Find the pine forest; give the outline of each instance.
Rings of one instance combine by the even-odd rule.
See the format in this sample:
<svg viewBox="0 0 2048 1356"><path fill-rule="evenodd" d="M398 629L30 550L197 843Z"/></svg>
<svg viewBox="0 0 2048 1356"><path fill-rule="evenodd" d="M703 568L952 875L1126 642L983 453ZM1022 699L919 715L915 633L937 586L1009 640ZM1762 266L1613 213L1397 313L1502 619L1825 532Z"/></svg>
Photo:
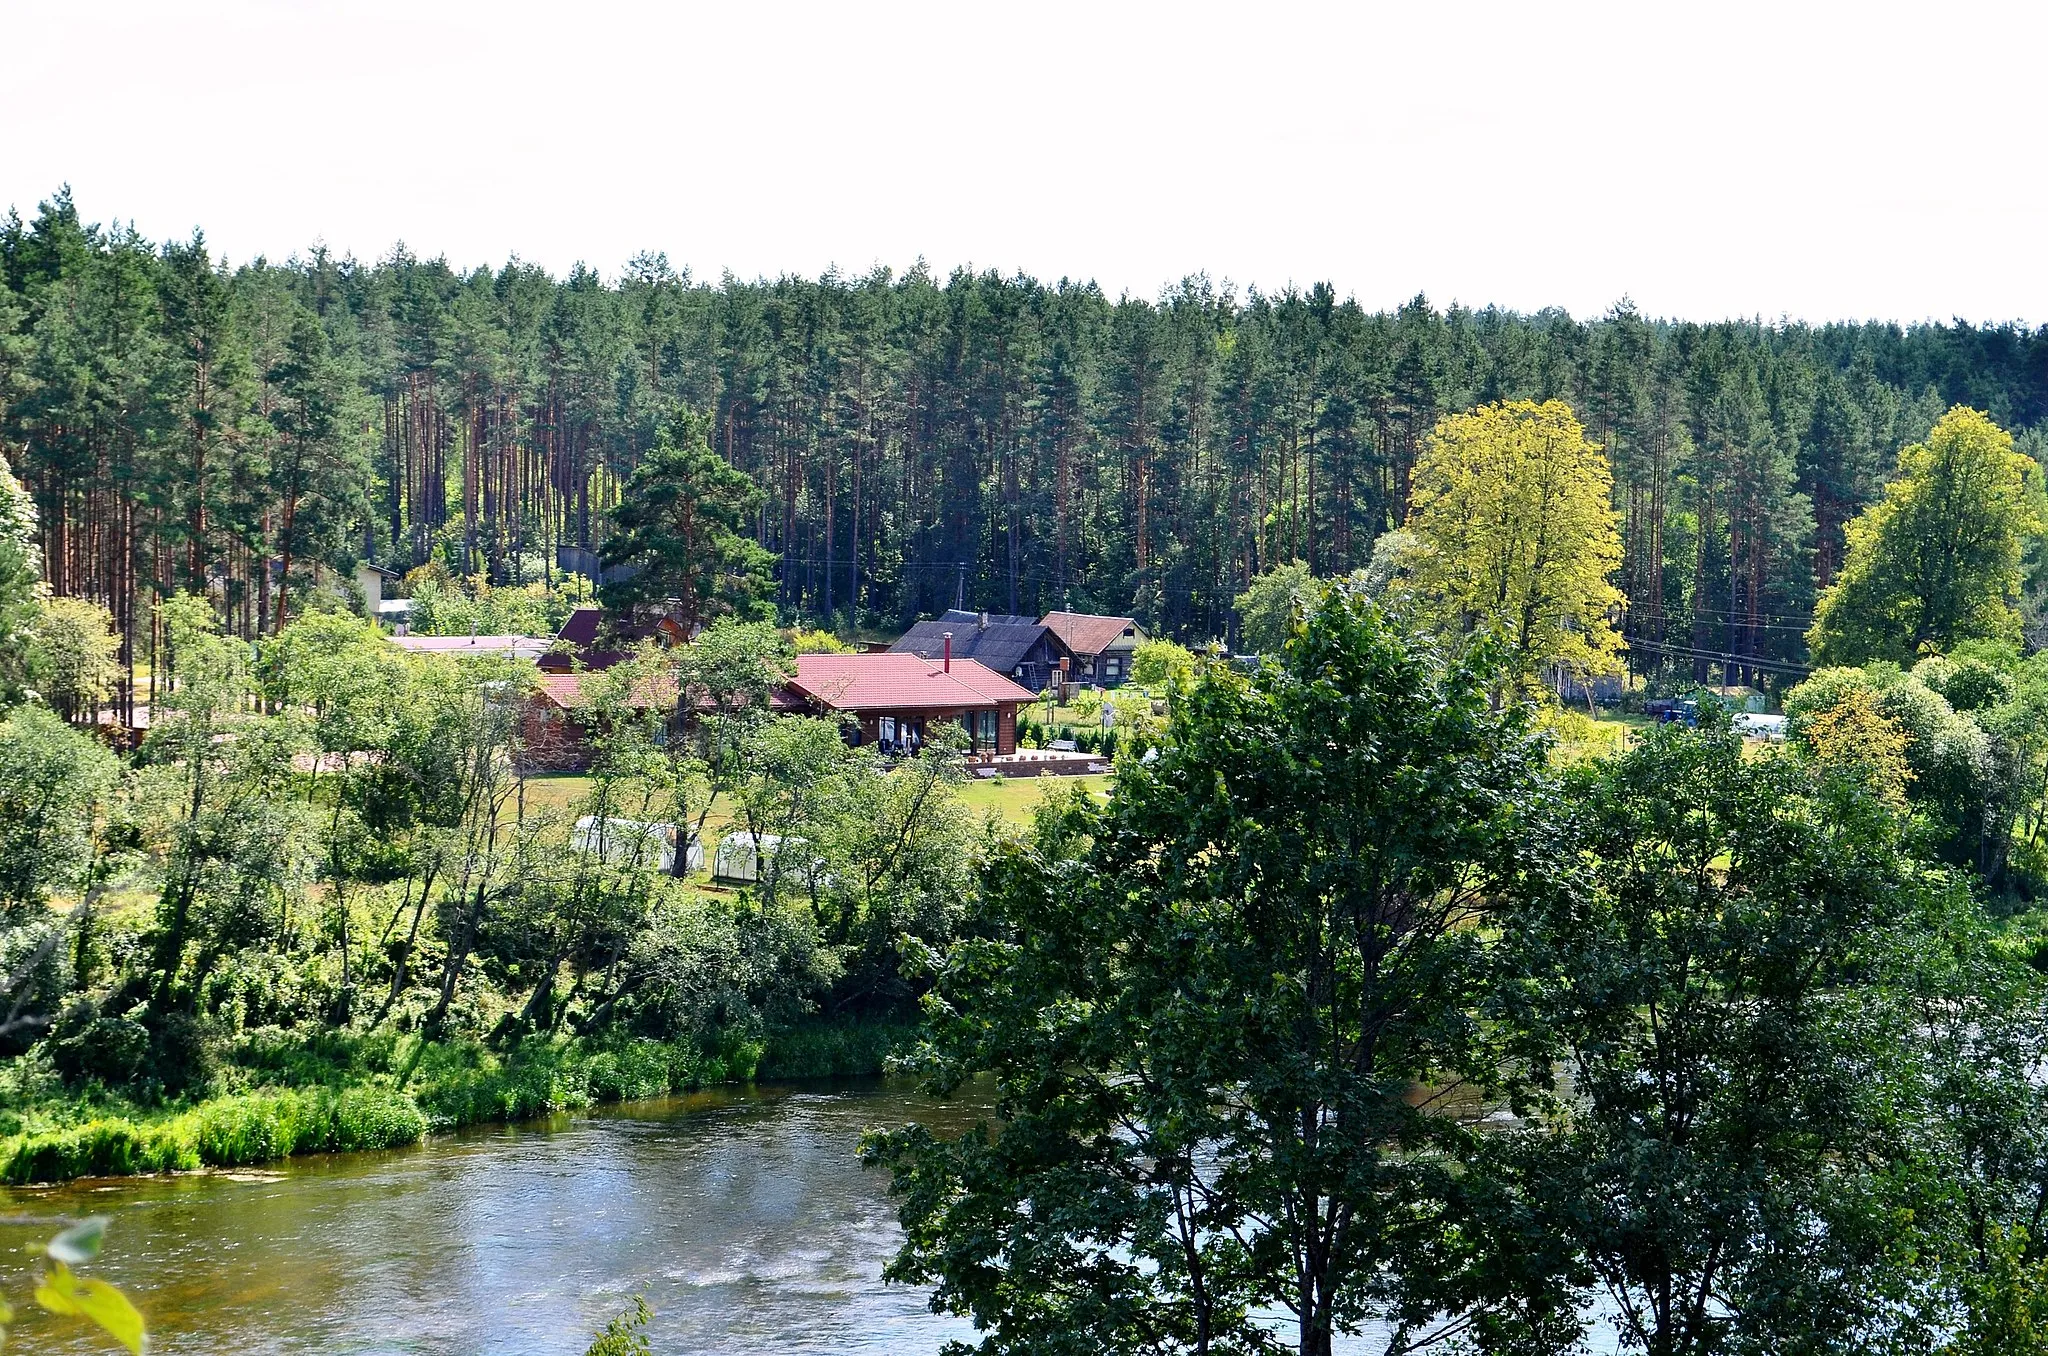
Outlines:
<svg viewBox="0 0 2048 1356"><path fill-rule="evenodd" d="M1618 575L1634 665L1707 677L1710 656L1799 665L1815 600L1843 563L1845 524L1876 496L1898 453L1955 403L1983 409L2039 459L2048 395L2048 332L2014 325L1694 322L1648 318L1624 300L1592 320L1412 301L1391 312L1371 312L1322 284L1268 294L1194 276L1154 298L1111 298L1091 283L961 271L699 280L643 254L611 280L581 265L563 278L517 261L467 272L397 249L374 265L314 248L285 262L223 263L200 236L159 245L124 227L88 225L66 190L0 228L0 440L36 502L48 585L109 608L131 673L155 654L154 600L202 587L235 635L274 633L316 572L368 560L401 574L434 559L453 576L497 584L538 582L601 546L622 487L668 410L686 405L707 417L713 448L761 489L752 534L775 558L774 599L785 618L885 631L956 604L1018 614L1065 608L1125 613L1185 642L1237 641L1231 601L1256 574L1297 559L1324 577L1366 566L1381 535L1405 521L1418 451L1439 418L1487 401L1559 398L1570 404L1611 459L1625 555Z"/></svg>

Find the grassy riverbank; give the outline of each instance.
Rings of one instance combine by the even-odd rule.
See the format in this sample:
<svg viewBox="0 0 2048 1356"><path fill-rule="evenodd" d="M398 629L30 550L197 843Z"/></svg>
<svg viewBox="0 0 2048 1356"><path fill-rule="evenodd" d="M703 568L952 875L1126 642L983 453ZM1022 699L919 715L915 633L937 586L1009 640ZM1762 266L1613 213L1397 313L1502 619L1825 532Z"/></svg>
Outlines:
<svg viewBox="0 0 2048 1356"><path fill-rule="evenodd" d="M527 1119L550 1113L728 1083L880 1073L889 1052L908 1038L911 1028L882 1024L819 1024L772 1035L766 1041L730 1040L717 1049L648 1040L530 1040L503 1052L472 1042L429 1044L410 1036L331 1037L309 1045L256 1046L235 1073L246 1089L187 1103L144 1106L94 1088L73 1095L30 1071L17 1072L0 1121L0 1181L10 1185L59 1182L77 1178L251 1166L305 1153L390 1148L468 1125Z"/></svg>

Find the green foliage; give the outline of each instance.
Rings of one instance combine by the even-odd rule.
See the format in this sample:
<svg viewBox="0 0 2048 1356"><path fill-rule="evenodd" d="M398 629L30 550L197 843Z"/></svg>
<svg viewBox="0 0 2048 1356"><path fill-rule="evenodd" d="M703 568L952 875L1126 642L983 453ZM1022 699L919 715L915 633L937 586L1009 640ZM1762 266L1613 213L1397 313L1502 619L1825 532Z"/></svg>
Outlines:
<svg viewBox="0 0 2048 1356"><path fill-rule="evenodd" d="M653 1315L642 1297L635 1296L632 1310L609 1321L587 1350L584 1356L651 1356L652 1348L643 1330Z"/></svg>
<svg viewBox="0 0 2048 1356"><path fill-rule="evenodd" d="M1814 771L1791 753L1748 758L1734 734L1660 726L1611 762L1582 766L1571 789L1589 879L1537 892L1506 922L1523 1047L1571 1078L1544 1131L1521 1139L1534 1180L1530 1190L1599 1279L1621 1342L1650 1351L1835 1350L1895 1318L1890 1307L1920 1284L1915 1217L1937 1207L1938 1151L1919 1162L1927 1126L1912 1111L1924 1087L1913 1057L1928 1044L1913 988L1919 952L1947 931L1967 892L1911 859L1893 809L1854 782Z"/></svg>
<svg viewBox="0 0 2048 1356"><path fill-rule="evenodd" d="M808 1022L770 1034L765 1041L755 1076L772 1081L870 1075L883 1072L892 1056L911 1047L920 1032L914 1024L883 1022L824 1023Z"/></svg>
<svg viewBox="0 0 2048 1356"><path fill-rule="evenodd" d="M941 1094L984 1070L995 1080L996 1121L949 1140L918 1127L869 1137L866 1157L891 1168L908 1239L886 1274L937 1287L934 1303L974 1318L986 1351L1256 1350L1279 1345L1265 1315L1285 1312L1291 1348L1327 1352L1333 1334L1376 1319L1411 1337L1452 1317L1540 1342L1573 1334L1576 1322L1554 1287L1563 1271L1487 1177L1484 1141L1451 1117L1430 1114L1405 1095L1415 1083L1502 1076L1485 1028L1460 1019L1484 990L1498 902L1560 872L1536 798L1544 758L1518 711L1491 709L1488 673L1441 668L1406 647L1367 606L1337 592L1256 677L1209 669L1181 696L1157 761L1123 768L1106 810L1070 797L1041 824L1037 846L1012 845L991 863L981 932L932 957L931 1040L915 1061Z"/></svg>
<svg viewBox="0 0 2048 1356"><path fill-rule="evenodd" d="M791 632L789 639L791 651L796 654L815 653L840 654L858 653L857 647L841 640L829 631L799 628Z"/></svg>
<svg viewBox="0 0 2048 1356"><path fill-rule="evenodd" d="M407 577L412 606L408 623L410 630L421 635L456 636L472 634L546 636L555 635L576 605L589 602L592 594L587 582L574 574L551 582L492 584L486 576L473 574L451 579L443 570L426 570Z"/></svg>
<svg viewBox="0 0 2048 1356"><path fill-rule="evenodd" d="M1613 671L1621 641L1611 621L1624 599L1611 580L1621 564L1620 516L1613 507L1613 480L1607 456L1589 440L1571 407L1559 400L1499 402L1439 421L1416 468L1414 498L1407 526L1417 543L1408 564L1414 593L1445 635L1486 637L1501 647L1521 682L1530 683L1548 666L1561 665L1580 674Z"/></svg>
<svg viewBox="0 0 2048 1356"><path fill-rule="evenodd" d="M1132 654L1130 680L1145 686L1163 688L1172 684L1192 681L1197 669L1197 658L1185 648L1169 640L1150 638L1140 643Z"/></svg>
<svg viewBox="0 0 2048 1356"><path fill-rule="evenodd" d="M65 1228L41 1249L45 1269L35 1277L34 1299L46 1312L88 1321L136 1356L142 1356L147 1338L145 1318L118 1288L98 1278L80 1275L76 1269L97 1258L108 1222L105 1217L93 1217ZM12 1307L0 1300L0 1342L4 1342L7 1328L14 1318Z"/></svg>
<svg viewBox="0 0 2048 1356"><path fill-rule="evenodd" d="M38 607L40 579L40 556L37 544L37 521L34 501L0 455L0 705L15 699L25 679L30 632ZM0 388L0 401L8 394Z"/></svg>
<svg viewBox="0 0 2048 1356"><path fill-rule="evenodd" d="M2015 641L2021 621L2012 604L2019 591L2022 542L2044 526L2039 466L2014 448L2012 437L1981 412L1958 405L1937 422L1925 442L1907 445L1899 455L1896 478L1884 485L1883 497L1849 525L1847 557L1840 577L1820 598L1809 640L1816 660L1834 665L1882 659L1908 665L1929 645L1941 650L1965 640Z"/></svg>
<svg viewBox="0 0 2048 1356"><path fill-rule="evenodd" d="M613 516L615 531L604 544L603 566L631 565L638 569L632 577L601 586L600 593L610 608L677 600L679 621L686 633L724 614L755 616L768 591L773 556L745 534L764 494L746 475L712 452L706 439L706 421L688 409L679 409L658 433L656 443L630 477Z"/></svg>
<svg viewBox="0 0 2048 1356"><path fill-rule="evenodd" d="M1967 1319L1964 1330L1942 1348L1942 1356L2048 1356L2048 1259L2034 1254L2030 1247L2031 1235L2024 1227L1994 1227L1986 1241L1990 1264L1983 1274L1971 1277L1966 1293Z"/></svg>
<svg viewBox="0 0 2048 1356"><path fill-rule="evenodd" d="M98 604L77 598L57 597L44 600L37 611L27 656L30 679L47 702L68 720L76 722L88 718L111 694L119 674L115 659L120 643L109 612Z"/></svg>
<svg viewBox="0 0 2048 1356"><path fill-rule="evenodd" d="M1276 653L1290 636L1301 617L1314 606L1321 588L1305 563L1295 559L1276 566L1252 579L1245 591L1237 595L1232 603L1239 620L1238 649L1246 653L1263 654Z"/></svg>
<svg viewBox="0 0 2048 1356"><path fill-rule="evenodd" d="M145 1123L122 1118L95 1119L73 1127L17 1137L0 1147L0 1179L12 1184L63 1181L84 1176L109 1176L259 1164L300 1153L389 1148L418 1141L428 1128L428 1120L409 1098L392 1090L366 1086L337 1091L331 1088L281 1089L215 1099L190 1110Z"/></svg>
<svg viewBox="0 0 2048 1356"><path fill-rule="evenodd" d="M68 728L47 711L29 706L0 719L0 913L9 922L20 922L54 890L76 891L82 887L94 852L96 820L121 775L118 761L99 742Z"/></svg>

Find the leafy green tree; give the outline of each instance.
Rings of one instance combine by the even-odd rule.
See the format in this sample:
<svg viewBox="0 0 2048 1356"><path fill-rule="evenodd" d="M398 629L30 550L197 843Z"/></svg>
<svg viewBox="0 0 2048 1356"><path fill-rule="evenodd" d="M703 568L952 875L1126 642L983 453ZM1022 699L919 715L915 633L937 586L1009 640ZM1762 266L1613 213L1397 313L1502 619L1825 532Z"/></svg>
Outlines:
<svg viewBox="0 0 2048 1356"><path fill-rule="evenodd" d="M950 1139L917 1127L870 1137L866 1156L891 1168L908 1239L886 1273L897 1281L936 1285L935 1304L973 1317L987 1352L1331 1351L1338 1337L1383 1322L1387 1350L1411 1350L1434 1333L1468 1333L1495 1347L1568 1342L1578 1323L1552 1292L1568 1264L1527 1233L1475 1130L1419 1104L1411 1089L1494 1081L1502 1064L1475 1012L1487 990L1494 912L1502 900L1561 869L1535 805L1544 754L1517 709L1491 710L1489 674L1439 666L1398 639L1368 606L1338 592L1320 604L1273 664L1252 677L1210 668L1177 704L1157 759L1124 768L1106 809L1075 796L1041 823L1036 845L1012 845L991 866L974 935L932 958L931 1041L918 1062L940 1093L984 1071L994 1078L995 1122Z"/></svg>
<svg viewBox="0 0 2048 1356"><path fill-rule="evenodd" d="M204 1077L206 1052L195 1043L194 1025L206 981L221 964L245 948L265 942L288 947L297 930L296 906L315 869L318 832L311 808L293 794L294 759L307 745L300 717L251 718L245 714L249 688L245 646L221 633L206 599L178 594L163 605L177 689L164 698L140 753L146 765L136 788L143 836L163 860L160 894L150 934L149 1014L154 1025L156 1073L173 1089Z"/></svg>
<svg viewBox="0 0 2048 1356"><path fill-rule="evenodd" d="M0 720L0 913L13 922L44 903L52 890L75 890L81 887L94 850L96 815L119 778L119 761L98 741L69 729L47 711L29 705Z"/></svg>
<svg viewBox="0 0 2048 1356"><path fill-rule="evenodd" d="M1910 665L1926 647L1945 649L1963 640L2017 640L2021 621L2012 604L2019 591L2022 545L2044 526L2040 469L2013 446L2012 436L1979 411L1957 405L1938 421L1924 443L1909 444L1899 455L1896 477L1885 485L1881 498L1847 526L1847 553L1839 579L1820 598L1809 640L1815 659L1827 664L1854 664L1877 658Z"/></svg>
<svg viewBox="0 0 2048 1356"><path fill-rule="evenodd" d="M1621 562L1619 518L1612 506L1612 476L1604 453L1589 441L1569 406L1554 400L1506 402L1447 418L1437 424L1418 467L1408 527L1418 547L1407 560L1415 593L1453 634L1489 636L1504 647L1520 679L1531 679L1545 666L1560 663L1582 673L1613 669L1621 640L1612 622L1624 599L1610 581Z"/></svg>
<svg viewBox="0 0 2048 1356"><path fill-rule="evenodd" d="M1197 659L1193 653L1174 642L1161 638L1151 638L1139 644L1133 654L1130 675L1132 681L1148 687L1163 687L1176 683L1186 683L1193 679L1197 670Z"/></svg>
<svg viewBox="0 0 2048 1356"><path fill-rule="evenodd" d="M604 566L636 566L635 575L600 586L600 596L612 607L675 602L678 620L687 633L725 613L752 615L768 592L774 556L745 535L763 494L746 475L711 452L702 418L683 408L662 429L656 443L626 483L601 559Z"/></svg>
<svg viewBox="0 0 2048 1356"><path fill-rule="evenodd" d="M1548 1125L1522 1140L1553 1222L1588 1265L1622 1343L1657 1355L1846 1350L1901 1320L1897 1305L1917 1292L1914 1218L1937 1201L1912 1107L1921 1103L1915 1053L1925 1046L1921 1013L1909 1000L1911 971L1947 911L1969 901L1956 882L1913 861L1894 810L1855 781L1814 772L1793 753L1747 759L1732 732L1661 727L1615 760L1581 769L1572 788L1588 877L1528 898L1532 908L1505 923L1523 980L1517 1021L1535 1054L1548 1046L1572 1083Z"/></svg>
<svg viewBox="0 0 2048 1356"><path fill-rule="evenodd" d="M115 660L121 644L106 608L85 599L54 596L43 601L36 615L29 657L29 673L45 700L71 723L87 722L113 692L121 674Z"/></svg>
<svg viewBox="0 0 2048 1356"><path fill-rule="evenodd" d="M1878 662L1865 669L1821 669L1786 695L1791 740L1823 761L1860 765L1874 774L1903 757L1903 781L1888 771L1879 774L1876 783L1904 796L1929 834L1929 845L1952 860L1972 866L1996 885L2001 877L2015 805L2010 802L2013 749L1995 743L1983 721L1955 709L1919 677ZM1897 753L1880 751L1889 744Z"/></svg>
<svg viewBox="0 0 2048 1356"><path fill-rule="evenodd" d="M34 502L0 456L0 703L16 697L24 679L32 627L37 610L40 564L36 539L37 523Z"/></svg>
<svg viewBox="0 0 2048 1356"><path fill-rule="evenodd" d="M1306 564L1296 559L1276 566L1252 579L1245 591L1235 596L1233 606L1239 620L1238 650L1259 654L1278 653L1301 617L1314 607L1321 588Z"/></svg>

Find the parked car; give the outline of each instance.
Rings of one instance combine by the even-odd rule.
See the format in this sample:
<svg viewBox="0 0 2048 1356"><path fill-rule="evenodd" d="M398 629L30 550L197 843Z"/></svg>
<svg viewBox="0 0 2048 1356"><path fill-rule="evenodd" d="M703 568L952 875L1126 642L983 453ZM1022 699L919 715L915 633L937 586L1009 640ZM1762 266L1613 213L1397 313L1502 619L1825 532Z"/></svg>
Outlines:
<svg viewBox="0 0 2048 1356"><path fill-rule="evenodd" d="M1665 698L1646 701L1644 705L1644 714L1657 723L1680 723L1688 727L1695 727L1698 722L1698 703L1696 699L1686 698Z"/></svg>

